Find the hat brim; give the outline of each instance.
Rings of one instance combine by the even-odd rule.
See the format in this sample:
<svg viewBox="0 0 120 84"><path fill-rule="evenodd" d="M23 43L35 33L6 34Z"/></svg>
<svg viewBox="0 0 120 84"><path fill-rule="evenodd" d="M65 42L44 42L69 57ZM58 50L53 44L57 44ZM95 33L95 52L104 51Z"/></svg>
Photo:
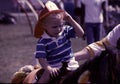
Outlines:
<svg viewBox="0 0 120 84"><path fill-rule="evenodd" d="M53 13L57 13L64 12L64 10L54 10L52 11L51 11L47 13L40 17L35 27L34 34L34 35L36 38L40 38L43 33L44 33L44 29L41 21L46 17L51 14Z"/></svg>

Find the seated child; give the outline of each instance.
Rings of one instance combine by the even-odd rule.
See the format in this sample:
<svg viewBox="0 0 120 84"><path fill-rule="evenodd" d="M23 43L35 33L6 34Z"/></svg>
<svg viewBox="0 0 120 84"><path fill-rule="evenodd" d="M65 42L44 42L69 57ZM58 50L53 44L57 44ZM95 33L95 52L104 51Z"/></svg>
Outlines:
<svg viewBox="0 0 120 84"><path fill-rule="evenodd" d="M80 25L65 11L58 8L53 2L49 1L45 4L45 7L41 12L39 16L39 19L37 24L36 25L34 35L37 38L39 38L36 48L36 52L35 56L39 61L40 64L44 70L44 71L41 77L38 82L39 83L48 83L50 80L50 76L55 77L59 75L59 70L62 66L63 61L64 62L67 62L68 64L67 70L70 71L76 70L79 66L77 61L75 61L71 47L71 38L82 37L84 34L84 32ZM70 26L63 24L66 22L70 24Z"/></svg>

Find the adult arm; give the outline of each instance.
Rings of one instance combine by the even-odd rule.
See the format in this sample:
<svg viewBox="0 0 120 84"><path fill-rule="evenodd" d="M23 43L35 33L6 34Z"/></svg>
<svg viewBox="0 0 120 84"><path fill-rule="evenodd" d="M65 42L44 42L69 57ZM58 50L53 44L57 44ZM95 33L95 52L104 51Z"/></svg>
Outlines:
<svg viewBox="0 0 120 84"><path fill-rule="evenodd" d="M76 61L88 59L90 58L90 54L88 50L85 48L84 49L75 53L74 52L75 59Z"/></svg>
<svg viewBox="0 0 120 84"><path fill-rule="evenodd" d="M119 23L116 27L115 26L111 32L109 32L109 33L106 37L101 40L88 45L89 46L86 46L83 50L79 51L74 54L75 56L75 58L77 61L86 59L90 59L91 57L98 56L102 53L101 52L105 50L105 47L105 46L108 47L113 49L116 48L117 41L120 37L120 25ZM104 43L105 45L104 47Z"/></svg>

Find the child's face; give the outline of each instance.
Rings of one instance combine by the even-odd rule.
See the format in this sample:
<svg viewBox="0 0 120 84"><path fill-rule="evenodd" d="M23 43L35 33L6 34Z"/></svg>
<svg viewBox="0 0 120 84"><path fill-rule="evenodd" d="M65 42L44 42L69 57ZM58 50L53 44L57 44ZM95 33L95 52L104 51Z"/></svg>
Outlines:
<svg viewBox="0 0 120 84"><path fill-rule="evenodd" d="M44 26L46 33L52 37L56 37L60 36L61 31L62 33L63 27L63 20L61 16L59 15L52 14L54 15L49 17L46 19L46 22Z"/></svg>

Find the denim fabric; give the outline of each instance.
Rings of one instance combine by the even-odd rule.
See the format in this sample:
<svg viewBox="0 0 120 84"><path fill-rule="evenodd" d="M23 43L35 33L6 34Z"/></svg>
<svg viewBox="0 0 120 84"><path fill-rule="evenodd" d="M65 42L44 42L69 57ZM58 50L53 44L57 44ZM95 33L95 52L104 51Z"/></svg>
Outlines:
<svg viewBox="0 0 120 84"><path fill-rule="evenodd" d="M75 18L74 11L74 4L70 2L65 2L64 5L64 9L74 18Z"/></svg>
<svg viewBox="0 0 120 84"><path fill-rule="evenodd" d="M87 40L87 44L90 44L96 41L100 40L100 32L102 27L102 23L85 23L85 32Z"/></svg>

